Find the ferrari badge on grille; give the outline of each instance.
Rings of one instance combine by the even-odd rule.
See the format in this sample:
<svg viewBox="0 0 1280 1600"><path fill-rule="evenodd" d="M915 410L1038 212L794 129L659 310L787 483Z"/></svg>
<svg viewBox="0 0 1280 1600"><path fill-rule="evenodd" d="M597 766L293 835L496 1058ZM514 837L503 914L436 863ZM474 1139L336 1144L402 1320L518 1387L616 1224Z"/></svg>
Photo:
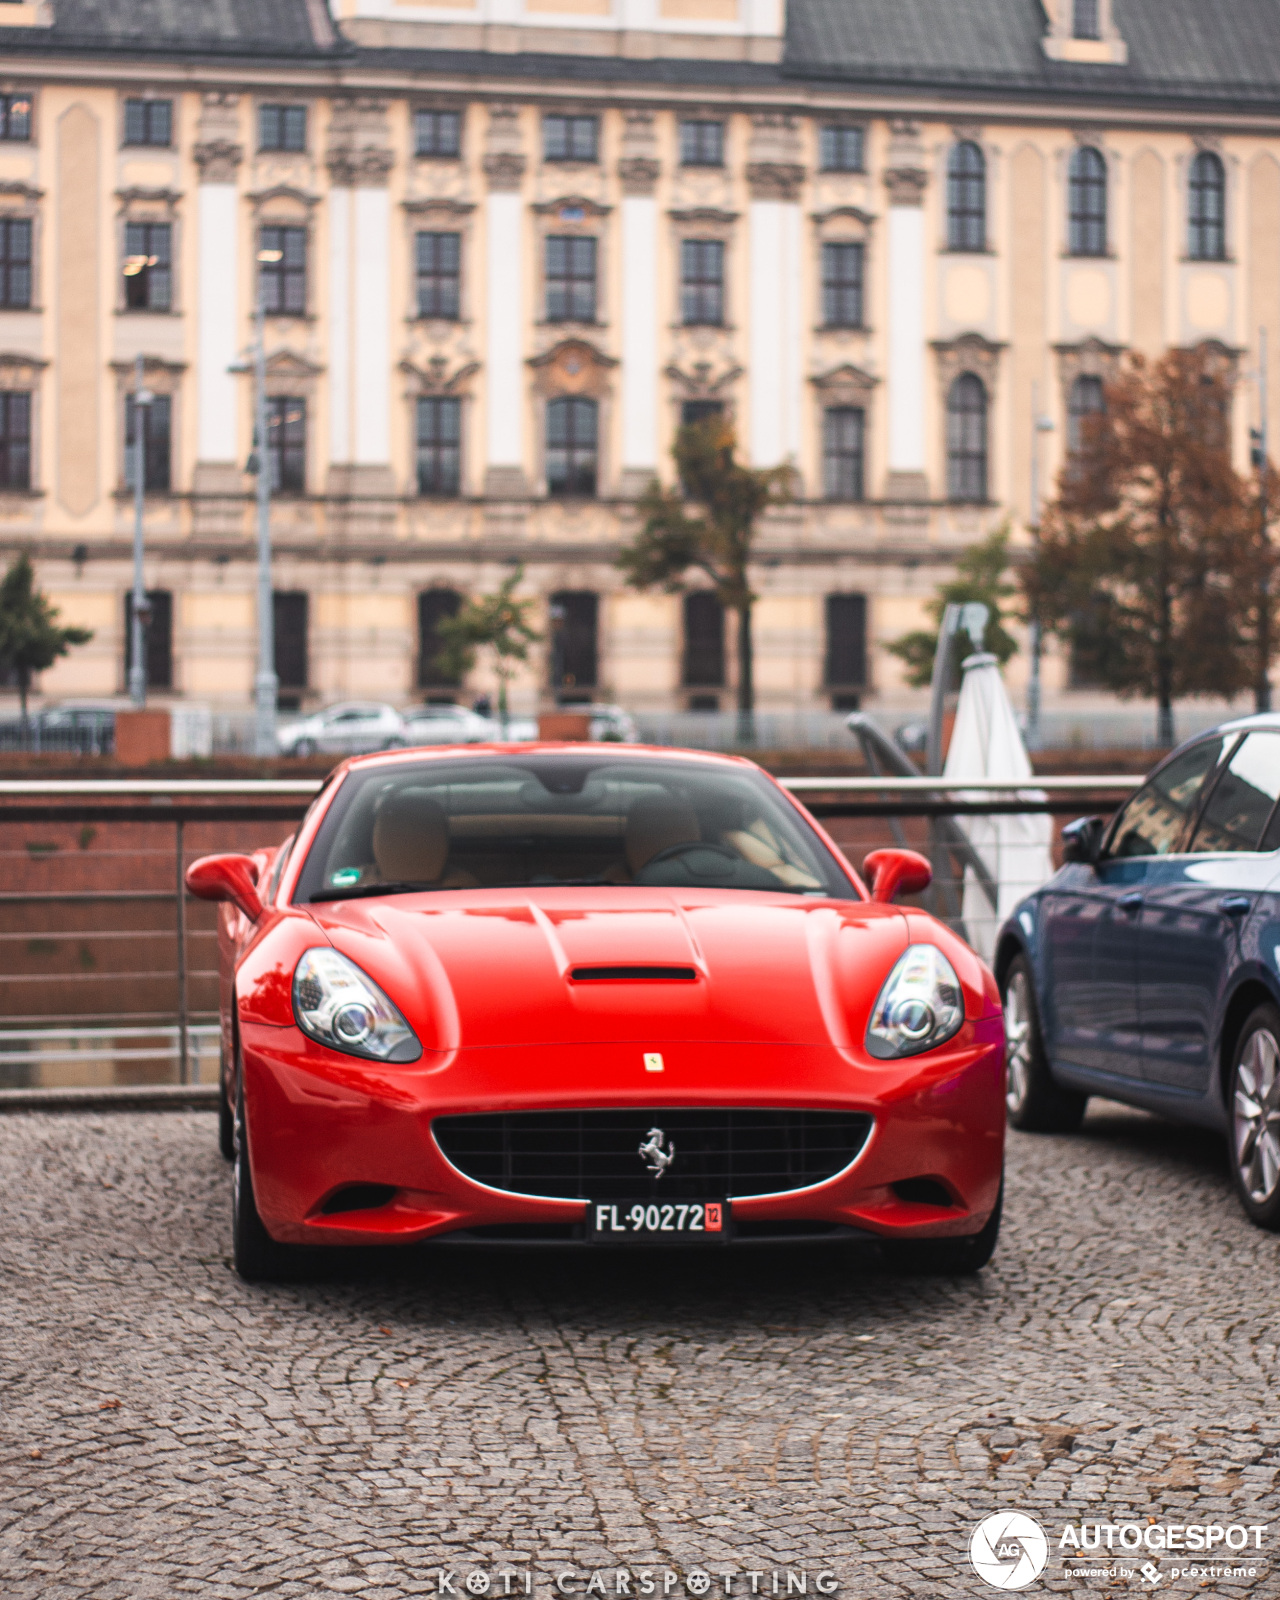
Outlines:
<svg viewBox="0 0 1280 1600"><path fill-rule="evenodd" d="M638 1152L645 1161L648 1170L659 1179L675 1159L676 1149L673 1142L667 1141L662 1128L654 1127L649 1130L645 1142L639 1146Z"/></svg>

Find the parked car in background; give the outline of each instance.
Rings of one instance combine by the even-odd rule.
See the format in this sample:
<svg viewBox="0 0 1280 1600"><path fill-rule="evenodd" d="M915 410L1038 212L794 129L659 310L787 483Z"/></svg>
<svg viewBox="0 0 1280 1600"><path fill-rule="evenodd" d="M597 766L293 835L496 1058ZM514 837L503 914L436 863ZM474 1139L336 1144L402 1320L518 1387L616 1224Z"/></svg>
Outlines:
<svg viewBox="0 0 1280 1600"><path fill-rule="evenodd" d="M111 754L114 748L115 719L117 710L127 708L128 701L97 700L85 699L67 701L30 713L25 725L19 716L5 718L0 724L0 748L98 755Z"/></svg>
<svg viewBox="0 0 1280 1600"><path fill-rule="evenodd" d="M347 702L333 705L313 715L280 727L276 736L282 754L305 756L317 754L352 755L399 747L410 742L402 716L393 706L375 702Z"/></svg>
<svg viewBox="0 0 1280 1600"><path fill-rule="evenodd" d="M632 716L621 707L613 704L591 704L572 708L590 715L589 738L594 741L633 743L640 742L640 733L638 725Z"/></svg>
<svg viewBox="0 0 1280 1600"><path fill-rule="evenodd" d="M498 737L497 726L493 720L458 704L428 703L407 708L403 713L407 744L414 745L445 743L476 743L489 741Z"/></svg>
<svg viewBox="0 0 1280 1600"><path fill-rule="evenodd" d="M1063 830L1064 868L1018 906L1000 933L994 965L1004 1000L1008 1055L1007 1115L1016 1127L1049 1131L1077 1128L1092 1093L1227 1133L1235 1188L1246 1213L1260 1226L1280 1231L1280 714L1235 720L1188 742L1164 760L1110 822L1084 817Z"/></svg>

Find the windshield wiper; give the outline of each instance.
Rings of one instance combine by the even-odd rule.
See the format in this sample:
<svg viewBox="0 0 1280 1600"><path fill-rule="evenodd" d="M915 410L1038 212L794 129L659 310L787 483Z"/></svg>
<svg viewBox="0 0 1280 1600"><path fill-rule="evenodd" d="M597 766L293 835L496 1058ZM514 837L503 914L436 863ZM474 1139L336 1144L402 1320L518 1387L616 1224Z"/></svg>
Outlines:
<svg viewBox="0 0 1280 1600"><path fill-rule="evenodd" d="M309 903L323 902L417 892L439 892L443 886L419 882L393 882L359 885L315 892L309 898Z"/></svg>

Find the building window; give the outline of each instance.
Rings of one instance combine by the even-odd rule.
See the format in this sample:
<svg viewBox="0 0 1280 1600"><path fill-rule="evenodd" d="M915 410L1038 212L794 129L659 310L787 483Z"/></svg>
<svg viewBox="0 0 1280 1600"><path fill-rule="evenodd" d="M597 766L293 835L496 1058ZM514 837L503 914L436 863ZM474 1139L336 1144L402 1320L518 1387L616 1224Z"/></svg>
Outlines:
<svg viewBox="0 0 1280 1600"><path fill-rule="evenodd" d="M551 162L595 162L598 158L598 120L596 116L549 114L543 118L544 160Z"/></svg>
<svg viewBox="0 0 1280 1600"><path fill-rule="evenodd" d="M864 457L865 413L861 407L840 406L826 409L824 416L824 491L827 499L839 501L861 501L864 496Z"/></svg>
<svg viewBox="0 0 1280 1600"><path fill-rule="evenodd" d="M31 394L23 391L0 391L0 490L26 490L30 488L31 439Z"/></svg>
<svg viewBox="0 0 1280 1600"><path fill-rule="evenodd" d="M437 661L443 644L438 631L441 623L456 616L461 609L462 597L455 591L445 588L434 588L418 594L418 687L424 689L460 687L461 677L444 670Z"/></svg>
<svg viewBox="0 0 1280 1600"><path fill-rule="evenodd" d="M551 236L546 239L546 319L551 322L569 321L589 323L596 319L597 243L594 238L578 236Z"/></svg>
<svg viewBox="0 0 1280 1600"><path fill-rule="evenodd" d="M259 229L260 292L263 307L267 315L304 315L306 310L307 230L298 226L265 226Z"/></svg>
<svg viewBox="0 0 1280 1600"><path fill-rule="evenodd" d="M31 306L32 272L32 221L25 218L0 218L0 307L8 309L25 309Z"/></svg>
<svg viewBox="0 0 1280 1600"><path fill-rule="evenodd" d="M825 650L824 681L832 696L834 709L857 709L860 695L867 685L867 601L865 595L858 593L829 594L825 601Z"/></svg>
<svg viewBox="0 0 1280 1600"><path fill-rule="evenodd" d="M1086 437L1085 421L1088 417L1102 414L1105 409L1104 385L1100 376L1083 375L1076 378L1072 385L1068 399L1067 432L1067 447L1070 454L1077 454L1081 449Z"/></svg>
<svg viewBox="0 0 1280 1600"><path fill-rule="evenodd" d="M717 240L688 239L681 242L681 305L683 325L722 325L724 318L724 244Z"/></svg>
<svg viewBox="0 0 1280 1600"><path fill-rule="evenodd" d="M1225 258L1225 170L1221 159L1212 151L1200 151L1192 162L1189 177L1189 254L1194 260L1219 260Z"/></svg>
<svg viewBox="0 0 1280 1600"><path fill-rule="evenodd" d="M456 320L460 313L460 234L452 232L419 232L416 236L417 313L421 317Z"/></svg>
<svg viewBox="0 0 1280 1600"><path fill-rule="evenodd" d="M0 141L25 142L31 138L31 99L29 94L0 94Z"/></svg>
<svg viewBox="0 0 1280 1600"><path fill-rule="evenodd" d="M857 328L863 325L863 280L864 246L858 242L823 243L822 251L823 291L823 322L827 328Z"/></svg>
<svg viewBox="0 0 1280 1600"><path fill-rule="evenodd" d="M131 310L169 311L171 304L172 277L171 262L171 226L167 224L129 222L125 228L125 254L123 269L126 307Z"/></svg>
<svg viewBox="0 0 1280 1600"><path fill-rule="evenodd" d="M682 686L693 688L723 688L725 681L725 629L724 608L718 596L712 590L696 590L685 595L683 602L683 640Z"/></svg>
<svg viewBox="0 0 1280 1600"><path fill-rule="evenodd" d="M724 165L724 123L712 120L684 120L679 124L680 160L682 166L702 166L719 167Z"/></svg>
<svg viewBox="0 0 1280 1600"><path fill-rule="evenodd" d="M859 126L830 125L822 127L820 135L820 170L835 172L861 172L864 168L864 129Z"/></svg>
<svg viewBox="0 0 1280 1600"><path fill-rule="evenodd" d="M458 397L419 397L417 404L416 435L416 456L418 493L423 496L454 496L458 494L460 482L460 436L461 402Z"/></svg>
<svg viewBox="0 0 1280 1600"><path fill-rule="evenodd" d="M546 471L548 494L560 497L592 496L596 493L598 410L595 400L579 397L562 397L548 402L546 416L547 434Z"/></svg>
<svg viewBox="0 0 1280 1600"><path fill-rule="evenodd" d="M1078 39L1095 40L1100 38L1099 0L1073 0L1073 36Z"/></svg>
<svg viewBox="0 0 1280 1600"><path fill-rule="evenodd" d="M125 103L125 121L124 144L132 146L170 147L172 140L172 101L165 99L127 99Z"/></svg>
<svg viewBox="0 0 1280 1600"><path fill-rule="evenodd" d="M259 109L259 149L264 152L301 152L306 150L307 118L307 107L298 105L263 104Z"/></svg>
<svg viewBox="0 0 1280 1600"><path fill-rule="evenodd" d="M461 115L458 111L448 110L420 109L415 112L414 123L415 155L422 157L455 158L460 156Z"/></svg>
<svg viewBox="0 0 1280 1600"><path fill-rule="evenodd" d="M965 140L956 144L950 154L948 166L948 247L953 251L984 251L986 246L985 158L980 147L973 141Z"/></svg>
<svg viewBox="0 0 1280 1600"><path fill-rule="evenodd" d="M169 492L171 485L171 399L169 395L155 395L149 404L140 408L136 406L132 394L125 398L125 484L131 490L136 485L136 422L139 410L144 418L142 436L144 451L144 489L149 492Z"/></svg>
<svg viewBox="0 0 1280 1600"><path fill-rule="evenodd" d="M598 595L589 591L557 591L550 596L550 643L551 687L561 702L590 701L590 692L597 684L598 632Z"/></svg>
<svg viewBox="0 0 1280 1600"><path fill-rule="evenodd" d="M1069 173L1069 253L1076 256L1103 256L1107 249L1107 175L1105 159L1097 149L1085 145L1076 150L1071 159Z"/></svg>
<svg viewBox="0 0 1280 1600"><path fill-rule="evenodd" d="M267 400L268 446L268 463L273 493L302 494L306 486L306 400L300 397L269 396Z"/></svg>
<svg viewBox="0 0 1280 1600"><path fill-rule="evenodd" d="M987 393L982 381L973 373L963 373L956 378L950 388L947 402L948 450L948 495L954 501L984 502L987 498L988 463L987 440Z"/></svg>
<svg viewBox="0 0 1280 1600"><path fill-rule="evenodd" d="M147 687L155 689L169 689L172 685L172 594L164 590L146 591L146 607L142 617ZM133 658L133 592L126 590L124 608L125 642L124 680L127 685Z"/></svg>
<svg viewBox="0 0 1280 1600"><path fill-rule="evenodd" d="M280 691L300 691L308 688L308 594L298 591L276 591L273 595L274 668Z"/></svg>

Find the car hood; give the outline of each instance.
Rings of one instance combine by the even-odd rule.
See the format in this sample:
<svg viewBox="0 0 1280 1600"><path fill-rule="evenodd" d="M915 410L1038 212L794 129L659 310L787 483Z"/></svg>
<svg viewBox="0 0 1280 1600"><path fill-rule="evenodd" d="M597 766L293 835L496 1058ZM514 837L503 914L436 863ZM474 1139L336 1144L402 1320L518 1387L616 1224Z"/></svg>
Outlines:
<svg viewBox="0 0 1280 1600"><path fill-rule="evenodd" d="M594 888L589 890L465 891L322 903L307 908L333 944L380 983L429 1051L528 1044L695 1040L768 1042L860 1048L870 1009L885 978L908 943L908 921L897 908L868 902L812 901L784 895ZM691 970L687 977L583 976L583 969Z"/></svg>

